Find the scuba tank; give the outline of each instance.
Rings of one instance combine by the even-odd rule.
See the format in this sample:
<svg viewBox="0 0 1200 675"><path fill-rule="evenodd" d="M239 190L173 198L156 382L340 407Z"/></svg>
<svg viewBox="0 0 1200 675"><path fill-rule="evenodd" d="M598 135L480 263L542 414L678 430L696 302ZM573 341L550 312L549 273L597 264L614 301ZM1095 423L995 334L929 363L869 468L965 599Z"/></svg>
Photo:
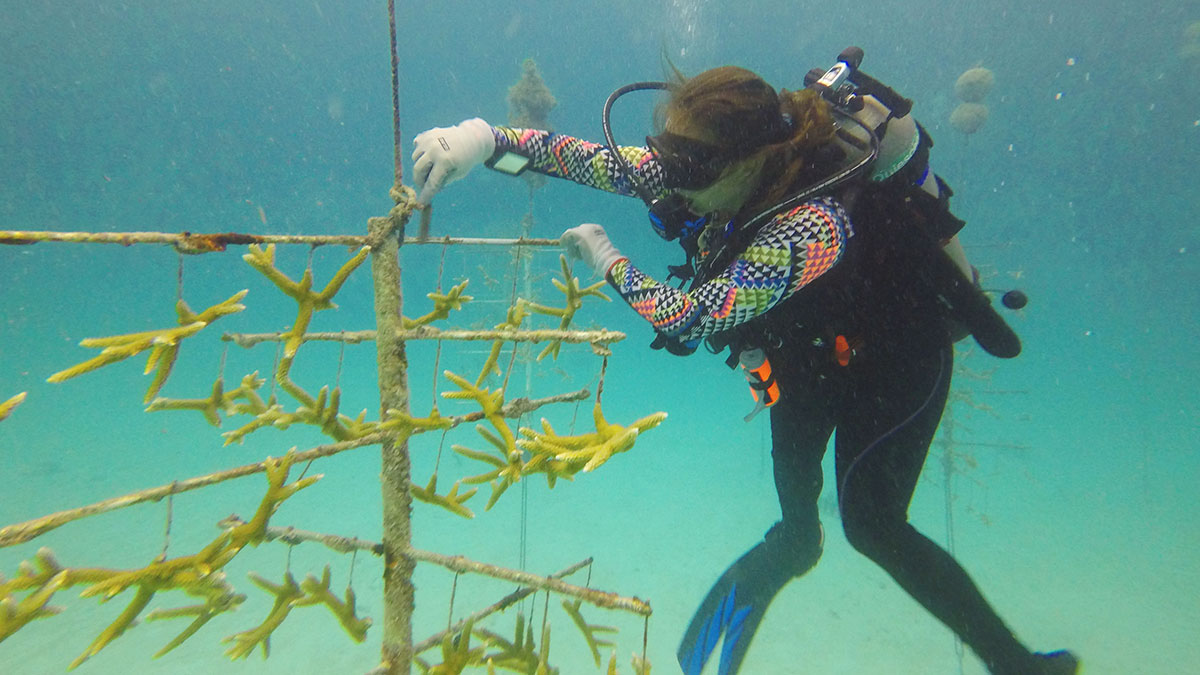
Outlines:
<svg viewBox="0 0 1200 675"><path fill-rule="evenodd" d="M837 63L829 70L813 69L806 75L805 85L815 89L843 115L849 117L853 124L839 124L837 140L847 150L869 147L875 152L869 170L858 174L867 180L862 189L870 193L866 198L875 198L888 192L889 206L899 209L916 225L914 235L929 239L931 254L926 261L928 277L936 289L938 302L943 306L949 319L971 335L991 355L1011 359L1022 351L1019 338L992 306L988 297L976 284L973 271L964 261L955 261L943 247L966 223L950 212L948 202L954 191L929 168L929 153L934 141L911 116L912 102L858 69L864 53L859 47L850 47L839 54ZM847 206L853 215L854 200L863 194L851 189Z"/></svg>
<svg viewBox="0 0 1200 675"><path fill-rule="evenodd" d="M977 285L974 271L964 260L955 260L944 247L966 224L948 209L953 190L929 168L929 151L934 142L911 114L913 102L857 69L863 59L863 50L852 46L841 53L836 64L828 70L814 69L805 78L805 86L815 89L833 106L837 128L835 140L848 160L833 177L809 188L748 222L748 234L780 210L834 190L853 216L856 201L878 200L899 218L914 225L911 237L928 242L929 255L921 260L922 273L932 288L948 322L948 331L955 342L969 334L990 354L1003 358L1017 357L1022 348L1018 337L992 306L987 295ZM747 421L778 400L778 389L763 351L745 341L736 329L727 335L710 337L706 342L710 351L718 352L728 345L731 350L727 365L739 364L746 373L756 404ZM838 365L847 366L856 345L840 334L832 346Z"/></svg>

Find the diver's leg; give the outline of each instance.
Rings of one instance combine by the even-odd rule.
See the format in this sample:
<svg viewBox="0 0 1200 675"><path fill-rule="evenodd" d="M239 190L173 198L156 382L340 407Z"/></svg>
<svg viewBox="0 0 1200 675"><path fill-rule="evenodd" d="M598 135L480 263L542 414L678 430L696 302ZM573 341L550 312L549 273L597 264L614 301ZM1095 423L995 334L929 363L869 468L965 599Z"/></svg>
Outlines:
<svg viewBox="0 0 1200 675"><path fill-rule="evenodd" d="M873 363L857 377L856 397L865 404L839 425L835 444L839 503L848 542L890 574L900 586L969 645L994 673L1042 673L1035 657L1021 645L991 607L962 567L950 555L907 523L908 507L948 394L953 356L951 346L927 357L889 359L887 363Z"/></svg>
<svg viewBox="0 0 1200 675"><path fill-rule="evenodd" d="M763 539L729 567L715 583L695 614L676 653L685 675L699 675L723 634L724 640L718 671L719 675L731 675L738 672L757 628L774 596L791 579L808 571L820 557L823 536L816 503L822 486L821 459L833 427L832 421L823 408L824 396L785 392L778 403L771 408L772 450L775 480L783 518L769 529Z"/></svg>

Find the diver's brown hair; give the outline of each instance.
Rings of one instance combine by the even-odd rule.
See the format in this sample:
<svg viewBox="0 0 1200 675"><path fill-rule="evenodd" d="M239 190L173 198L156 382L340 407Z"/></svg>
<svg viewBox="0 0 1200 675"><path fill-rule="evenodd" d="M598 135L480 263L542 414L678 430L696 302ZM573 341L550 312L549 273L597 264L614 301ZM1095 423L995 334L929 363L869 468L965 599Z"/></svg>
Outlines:
<svg viewBox="0 0 1200 675"><path fill-rule="evenodd" d="M779 202L798 189L829 174L835 128L830 107L815 91L808 89L792 92L785 90L778 93L758 75L746 69L733 66L724 66L705 71L691 78L685 78L676 68L669 99L658 113L659 123L665 125L667 121L680 133L746 157L762 152L764 163L764 183L754 202L766 206Z"/></svg>

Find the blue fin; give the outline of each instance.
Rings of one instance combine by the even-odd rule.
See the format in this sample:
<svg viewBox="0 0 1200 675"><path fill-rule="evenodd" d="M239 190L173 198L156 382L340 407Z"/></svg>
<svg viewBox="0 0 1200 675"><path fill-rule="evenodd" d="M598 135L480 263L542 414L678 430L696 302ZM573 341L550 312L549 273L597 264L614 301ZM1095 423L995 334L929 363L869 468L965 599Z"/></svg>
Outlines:
<svg viewBox="0 0 1200 675"><path fill-rule="evenodd" d="M737 587L736 582L722 600L717 610L705 623L700 631L700 639L694 644L686 662L682 664L684 675L699 675L724 633L725 637L719 671L720 675L727 675L731 655L741 636L746 617L752 612L752 607L747 606L736 609Z"/></svg>
<svg viewBox="0 0 1200 675"><path fill-rule="evenodd" d="M746 619L753 608L748 605L737 610L729 623L724 642L718 675L728 675L731 658L734 650L741 638Z"/></svg>

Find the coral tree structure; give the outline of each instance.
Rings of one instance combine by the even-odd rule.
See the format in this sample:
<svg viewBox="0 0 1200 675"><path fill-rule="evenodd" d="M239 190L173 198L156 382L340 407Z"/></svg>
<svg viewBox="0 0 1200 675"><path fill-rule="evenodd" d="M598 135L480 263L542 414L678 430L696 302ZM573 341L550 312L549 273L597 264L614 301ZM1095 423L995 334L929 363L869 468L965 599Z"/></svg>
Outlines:
<svg viewBox="0 0 1200 675"><path fill-rule="evenodd" d="M465 517L475 515L465 504L478 490L461 486L489 483L493 491L485 507L490 508L507 488L529 474L544 473L551 488L559 478L573 479L578 472L590 472L633 446L639 434L660 424L666 413L654 413L625 426L606 421L598 396L593 407L594 432L562 436L543 418L541 431L521 427L515 433L507 420L515 414L503 387L484 387L488 376L500 373L497 363L507 335L516 334L532 313L558 318L558 331L537 358L558 357L564 335L587 296L608 300L596 284L583 288L561 258L562 279L552 280L564 297L564 307L553 307L518 298L508 310L479 375L472 380L448 370L443 375L458 388L441 394L447 400L474 402L478 412L451 417L442 416L436 405L422 418L391 408L380 422L367 420L365 410L353 419L339 412L341 389L325 386L314 397L293 381L290 374L314 312L334 307L333 297L369 253L365 246L347 260L320 291L315 291L311 268L295 281L276 267L273 246L252 246L243 259L297 303L297 318L278 338L284 344L272 378L280 390L298 403L287 411L273 393L265 399L259 392L267 381L256 372L243 376L237 387L227 390L221 377L204 398L155 398L146 411L192 410L217 427L229 416L250 416L251 420L224 434L227 445L265 428L284 430L294 424L312 425L337 442L347 442L387 433L401 442L416 433L450 429L468 420L481 420L476 431L495 448L490 454L455 445L457 453L488 465L491 470L455 481L448 491L439 495L437 470L425 485L410 484L411 496ZM286 482L296 452L263 463L269 486L251 520L230 519L221 534L196 553L168 559L165 552L140 569L122 570L63 566L44 548L11 579L0 578L0 642L36 619L53 616L62 610L49 603L58 590L85 585L82 595L107 601L130 591L133 597L117 618L69 665L73 669L105 648L143 618L147 620L191 619L189 625L154 655L161 656L181 645L214 618L238 608L247 599L227 581L223 569L247 546L256 546L267 539L268 522L283 501L322 478L318 475ZM356 615L354 591L348 587L340 598L332 591L328 566L320 579L310 575L299 583L289 570L278 583L250 573L251 583L275 598L267 616L256 626L226 637L230 659L245 658L258 649L268 656L271 636L295 608L321 605L331 612L352 640L362 643L372 620ZM82 341L83 346L103 348L99 356L50 377L57 383L149 350L146 372L157 371L146 397L150 399L163 387L177 357L180 343L221 317L244 309L245 290L197 314L181 300L176 306L180 327ZM432 666L419 659L413 662L430 674L460 673L471 667L551 674L558 670L549 665L549 625L544 626L540 646L535 647L532 630L519 616L513 642L468 622L440 639L442 661ZM402 317L403 330L415 330L446 318L472 300L465 281L444 292L429 293L434 309L417 319ZM584 637L598 667L610 628L587 623L581 615L582 599L562 604ZM201 601L197 604L145 612L156 595L179 590ZM9 415L25 398L23 393L0 404L0 420ZM634 672L646 673L650 667L635 658ZM607 354L607 348L593 344L598 353Z"/></svg>

